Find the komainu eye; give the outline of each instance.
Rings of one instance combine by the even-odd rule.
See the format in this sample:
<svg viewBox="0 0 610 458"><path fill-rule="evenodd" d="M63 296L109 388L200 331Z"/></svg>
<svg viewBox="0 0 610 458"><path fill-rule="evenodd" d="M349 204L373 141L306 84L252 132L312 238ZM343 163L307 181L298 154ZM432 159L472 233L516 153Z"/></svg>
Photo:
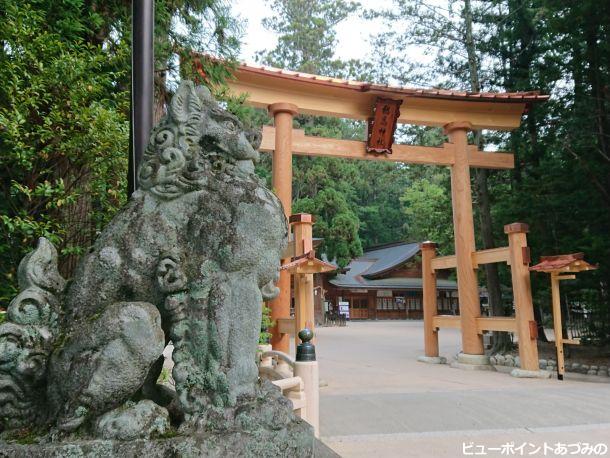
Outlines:
<svg viewBox="0 0 610 458"><path fill-rule="evenodd" d="M230 130L228 131L233 131L237 130L238 126L237 125L234 121L230 120L227 120L222 123L225 129Z"/></svg>
<svg viewBox="0 0 610 458"><path fill-rule="evenodd" d="M215 160L212 165L212 169L216 172L220 172L224 171L225 167L225 165L223 161L221 160Z"/></svg>

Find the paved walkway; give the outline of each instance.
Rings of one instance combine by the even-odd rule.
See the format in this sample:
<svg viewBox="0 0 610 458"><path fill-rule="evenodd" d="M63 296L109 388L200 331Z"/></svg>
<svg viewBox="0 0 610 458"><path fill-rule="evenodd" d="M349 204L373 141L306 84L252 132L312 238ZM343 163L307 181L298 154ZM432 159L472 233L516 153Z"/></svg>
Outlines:
<svg viewBox="0 0 610 458"><path fill-rule="evenodd" d="M486 456L508 456L488 448L498 448L509 441L518 446L524 443L542 447L546 444L587 442L610 444L610 384L567 380L516 379L504 373L463 371L444 366L423 364L416 361L417 356L423 354L423 335L422 322L405 321L355 322L343 327L317 328L317 349L321 379L329 384L320 389L321 429L322 440L344 457L463 457L463 442L467 452L482 451L468 446L485 446ZM460 349L460 338L458 330L442 329L440 336L440 354L452 358ZM535 447L525 446L523 456L535 451ZM545 456L541 450L537 456ZM518 451L512 456L520 456Z"/></svg>

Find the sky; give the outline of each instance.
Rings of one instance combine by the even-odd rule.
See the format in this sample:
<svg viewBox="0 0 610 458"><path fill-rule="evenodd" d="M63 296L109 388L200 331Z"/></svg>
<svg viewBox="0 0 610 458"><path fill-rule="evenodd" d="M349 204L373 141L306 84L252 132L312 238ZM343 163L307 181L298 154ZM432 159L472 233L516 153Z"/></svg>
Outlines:
<svg viewBox="0 0 610 458"><path fill-rule="evenodd" d="M262 19L272 13L269 5L263 0L232 0L232 10L243 18L245 25L245 34L242 45L241 58L244 62L255 64L254 56L256 52L265 49L271 49L275 46L277 39L274 33L267 30L262 26ZM337 26L337 38L338 44L335 57L343 60L361 58L371 50L367 40L370 33L374 33L374 24L370 21L366 21L360 18L357 11ZM365 0L366 8L381 8L389 4L389 0Z"/></svg>

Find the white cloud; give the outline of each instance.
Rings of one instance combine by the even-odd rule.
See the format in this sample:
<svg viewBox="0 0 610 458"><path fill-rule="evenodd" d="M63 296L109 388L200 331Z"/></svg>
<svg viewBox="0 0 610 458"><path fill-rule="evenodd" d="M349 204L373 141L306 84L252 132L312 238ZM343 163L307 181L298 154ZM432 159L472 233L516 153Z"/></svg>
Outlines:
<svg viewBox="0 0 610 458"><path fill-rule="evenodd" d="M257 51L275 48L277 41L277 37L274 33L267 30L262 26L262 20L271 14L271 10L264 0L233 0L232 10L245 22L245 32L241 49L240 57L245 63L255 64L254 56Z"/></svg>
<svg viewBox="0 0 610 458"><path fill-rule="evenodd" d="M238 14L246 24L240 57L244 61L248 63L254 63L255 52L266 49L272 49L277 44L277 37L274 33L267 30L262 26L262 20L273 13L269 5L263 0L233 0L232 7L234 13ZM338 44L334 57L344 60L362 58L370 51L368 36L378 30L375 23L360 18L360 11L357 11L337 26L337 38ZM387 0L367 0L360 3L367 8L381 9L391 3Z"/></svg>

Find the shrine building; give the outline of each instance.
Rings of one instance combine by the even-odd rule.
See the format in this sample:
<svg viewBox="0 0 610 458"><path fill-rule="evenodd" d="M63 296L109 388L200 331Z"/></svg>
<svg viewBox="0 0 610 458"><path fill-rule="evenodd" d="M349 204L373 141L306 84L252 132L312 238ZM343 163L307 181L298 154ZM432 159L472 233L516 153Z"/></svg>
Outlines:
<svg viewBox="0 0 610 458"><path fill-rule="evenodd" d="M349 320L370 319L374 320L389 319L423 319L422 274L420 248L420 243L396 242L372 247L364 252L362 256L354 259L337 276L332 273L321 274L325 305L322 301L315 301L319 309L315 311L318 322L328 307L349 306ZM450 315L459 315L458 302L457 281L447 279L449 272L445 270L438 273L437 284L437 301L439 313Z"/></svg>

